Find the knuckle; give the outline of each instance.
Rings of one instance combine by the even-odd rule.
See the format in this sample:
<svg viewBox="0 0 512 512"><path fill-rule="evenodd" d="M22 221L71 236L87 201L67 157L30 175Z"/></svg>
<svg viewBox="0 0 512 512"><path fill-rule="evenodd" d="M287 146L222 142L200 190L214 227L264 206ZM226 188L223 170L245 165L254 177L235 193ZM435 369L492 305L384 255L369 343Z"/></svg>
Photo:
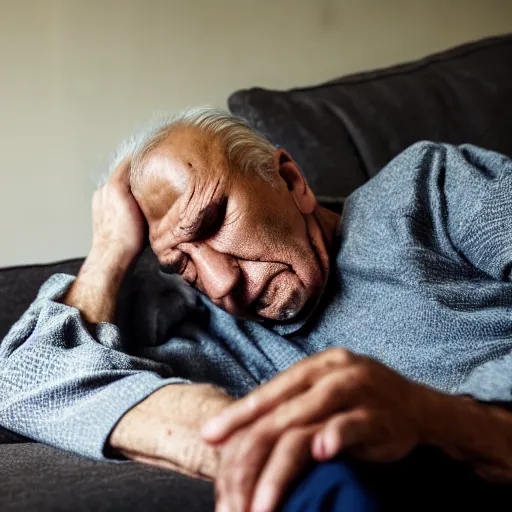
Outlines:
<svg viewBox="0 0 512 512"><path fill-rule="evenodd" d="M342 388L346 386L347 380L347 376L346 372L342 371L337 372L332 374L328 376L326 380L326 384L327 390L331 392L335 392Z"/></svg>
<svg viewBox="0 0 512 512"><path fill-rule="evenodd" d="M333 397L338 396L339 391L345 389L347 381L347 375L343 372L336 372L328 375L320 381L319 386L319 391L316 404L320 405L324 405L331 402Z"/></svg>
<svg viewBox="0 0 512 512"><path fill-rule="evenodd" d="M357 422L360 424L368 424L372 422L374 414L370 410L366 408L362 408L358 413L357 418Z"/></svg>
<svg viewBox="0 0 512 512"><path fill-rule="evenodd" d="M326 361L327 366L338 365L344 365L351 364L355 358L354 354L347 350L341 347L332 347L326 350Z"/></svg>
<svg viewBox="0 0 512 512"><path fill-rule="evenodd" d="M371 369L368 365L364 364L360 364L355 366L353 370L353 378L361 385L370 384L372 380L372 374Z"/></svg>

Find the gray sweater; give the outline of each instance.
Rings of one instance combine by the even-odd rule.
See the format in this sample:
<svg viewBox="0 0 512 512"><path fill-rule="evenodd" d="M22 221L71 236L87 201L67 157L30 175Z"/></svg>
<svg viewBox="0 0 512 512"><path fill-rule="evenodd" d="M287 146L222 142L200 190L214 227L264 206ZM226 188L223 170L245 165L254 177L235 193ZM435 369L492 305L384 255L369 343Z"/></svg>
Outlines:
<svg viewBox="0 0 512 512"><path fill-rule="evenodd" d="M158 346L127 346L124 334L113 324L99 324L92 334L84 326L78 310L57 302L73 280L72 275L55 275L44 284L35 301L0 344L0 426L33 439L98 459L106 458L105 445L110 431L124 413L159 388L170 383L210 382L223 387L234 396L241 396L304 357L336 345L376 358L409 378L451 394L469 394L484 401L512 401L512 161L506 157L468 145L459 147L423 142L408 148L369 182L347 198L331 260L331 272L321 300L312 311L290 324L257 323L230 316L197 292L190 304L190 312Z"/></svg>

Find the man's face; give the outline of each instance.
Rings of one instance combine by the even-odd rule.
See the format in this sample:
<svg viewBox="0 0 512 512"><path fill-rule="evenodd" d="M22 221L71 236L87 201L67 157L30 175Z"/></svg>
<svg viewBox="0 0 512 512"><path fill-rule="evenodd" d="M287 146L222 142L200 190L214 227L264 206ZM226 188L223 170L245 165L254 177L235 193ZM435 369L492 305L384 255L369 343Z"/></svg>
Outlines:
<svg viewBox="0 0 512 512"><path fill-rule="evenodd" d="M151 245L161 264L179 273L191 285L207 295L215 304L236 315L255 316L276 320L290 320L304 307L308 300L318 297L325 282L327 270L310 235L310 218L316 203L313 195L293 163L276 149L275 184L255 175L244 176L229 167L217 144L206 141L204 135L195 130L187 129L174 134L151 153L144 168L143 176L133 192L148 222Z"/></svg>

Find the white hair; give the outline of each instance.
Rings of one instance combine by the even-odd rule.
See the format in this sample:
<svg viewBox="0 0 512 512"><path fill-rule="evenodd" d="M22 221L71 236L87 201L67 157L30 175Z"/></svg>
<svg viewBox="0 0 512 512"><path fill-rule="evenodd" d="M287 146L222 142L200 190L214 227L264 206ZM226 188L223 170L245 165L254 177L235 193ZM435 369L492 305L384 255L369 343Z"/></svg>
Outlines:
<svg viewBox="0 0 512 512"><path fill-rule="evenodd" d="M119 145L111 161L108 175L101 181L105 182L119 164L126 158L130 157L132 161L131 176L131 182L142 174L146 156L158 146L178 127L197 127L220 143L230 168L243 173L255 173L268 180L272 180L274 164L275 147L264 136L252 129L246 121L225 111L209 107L188 108L173 116L161 118L146 125L135 131L133 135Z"/></svg>

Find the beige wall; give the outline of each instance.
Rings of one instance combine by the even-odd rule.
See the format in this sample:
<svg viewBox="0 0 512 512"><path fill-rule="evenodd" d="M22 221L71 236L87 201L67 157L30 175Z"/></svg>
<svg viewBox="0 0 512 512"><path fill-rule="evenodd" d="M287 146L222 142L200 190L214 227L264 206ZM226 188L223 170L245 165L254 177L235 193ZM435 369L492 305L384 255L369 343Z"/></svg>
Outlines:
<svg viewBox="0 0 512 512"><path fill-rule="evenodd" d="M228 94L236 89L253 85L281 88L314 83L347 73L412 59L472 39L512 31L512 0L93 0L0 0L0 210L1 228L0 265L41 262L86 254L90 241L89 203L96 176L103 170L114 145L136 125L160 110L170 112L185 106L200 104L224 106Z"/></svg>

